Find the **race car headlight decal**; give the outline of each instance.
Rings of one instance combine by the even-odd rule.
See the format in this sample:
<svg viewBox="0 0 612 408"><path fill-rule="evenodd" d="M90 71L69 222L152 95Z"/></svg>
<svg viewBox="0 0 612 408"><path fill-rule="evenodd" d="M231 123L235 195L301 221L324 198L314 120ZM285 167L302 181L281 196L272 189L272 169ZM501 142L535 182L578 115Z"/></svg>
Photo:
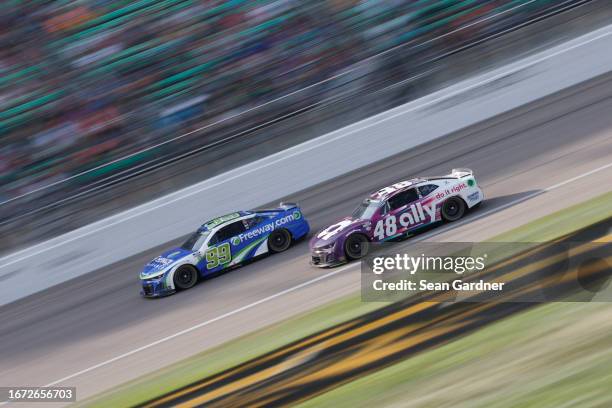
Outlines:
<svg viewBox="0 0 612 408"><path fill-rule="evenodd" d="M316 252L317 251L330 251L334 248L335 244L335 241L331 243L320 247L314 248Z"/></svg>
<svg viewBox="0 0 612 408"><path fill-rule="evenodd" d="M166 270L163 270L155 272L148 274L140 274L140 279L145 280L149 280L162 278L165 273L166 273L168 269L164 269Z"/></svg>

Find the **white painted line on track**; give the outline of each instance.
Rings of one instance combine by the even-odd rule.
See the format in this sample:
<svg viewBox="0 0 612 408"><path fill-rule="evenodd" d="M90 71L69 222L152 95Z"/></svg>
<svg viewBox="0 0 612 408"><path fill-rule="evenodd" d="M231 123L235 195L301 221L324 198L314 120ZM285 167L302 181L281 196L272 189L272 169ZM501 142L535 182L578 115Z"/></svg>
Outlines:
<svg viewBox="0 0 612 408"><path fill-rule="evenodd" d="M139 216L202 192L253 172L264 167L272 165L308 151L317 150L323 145L395 118L410 112L416 111L489 83L505 77L509 74L526 68L608 36L612 34L611 28L607 27L594 36L586 35L583 41L573 42L565 47L560 47L555 51L534 59L528 58L522 63L513 64L504 71L488 77L476 82L416 105L407 106L403 109L392 109L392 115L387 111L363 120L360 126L350 126L349 130L332 132L337 134L332 137L321 136L324 140L312 140L286 150L292 152L287 154L275 153L276 158L270 161L258 160L259 164L254 166L245 165L243 170L224 178L217 176L213 178L220 180L210 184L203 182L203 186L196 188L192 186L166 196L148 203L109 218L107 220L116 218L116 220L106 223L102 220L89 225L102 224L53 244L49 244L53 239L16 252L0 258L4 263L0 264L0 269L41 254ZM154 204L157 200L159 204Z"/></svg>
<svg viewBox="0 0 612 408"><path fill-rule="evenodd" d="M290 293L337 275L347 270L359 267L360 263L353 263L341 267L337 269L313 279L304 282L261 299L185 329L107 360L49 383L45 387L53 386L108 365L125 358L198 329L242 312ZM489 215L561 187L604 170L612 167L612 162L558 183L545 188L541 190L480 213L461 221L449 224L445 227L439 228L414 239L408 242L418 242L441 234L449 230Z"/></svg>
<svg viewBox="0 0 612 408"><path fill-rule="evenodd" d="M65 381L107 365L119 360L173 339L175 338L239 313L246 310L251 309L259 305L318 282L339 274L354 265L350 264L328 273L294 286L241 307L228 312L185 329L168 336L122 354L105 361L52 382L43 387L50 387L56 385Z"/></svg>

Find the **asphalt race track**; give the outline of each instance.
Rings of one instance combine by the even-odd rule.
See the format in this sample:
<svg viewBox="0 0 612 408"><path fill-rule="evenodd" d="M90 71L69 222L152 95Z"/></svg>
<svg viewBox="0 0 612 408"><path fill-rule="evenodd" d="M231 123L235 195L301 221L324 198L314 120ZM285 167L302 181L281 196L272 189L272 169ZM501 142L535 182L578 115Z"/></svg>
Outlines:
<svg viewBox="0 0 612 408"><path fill-rule="evenodd" d="M79 400L239 336L357 290L359 286L359 270L357 264L326 270L310 268L306 242L300 242L284 254L270 257L205 282L188 291L160 300L140 299L137 275L140 268L162 248L156 248L114 265L0 308L0 385L43 385L58 384L76 386ZM464 222L444 226L421 235L418 239L455 240L482 240L552 212L612 190L612 76L606 76L417 149L288 198L299 202L315 231L351 211L366 193L395 181L418 175L438 175L447 173L453 167L472 167L488 200Z"/></svg>
<svg viewBox="0 0 612 408"><path fill-rule="evenodd" d="M572 265L609 254L612 247L609 234L612 218L556 241L535 246L462 281L475 281L488 275L487 281L499 280L505 282L504 290L494 297L480 297L481 301L456 301L458 293L433 291L409 297L346 322L335 325L224 371L142 404L141 408L193 406L220 407L277 407L293 405L411 357L422 351L440 346L458 337L515 313L535 307L541 303L524 301L547 294L550 300L577 293L582 296L594 294L580 287L568 265L568 257L573 257ZM583 280L607 285L612 271L604 261L605 268L584 268ZM571 253L565 253L561 243L591 242L595 240L602 242L598 244L575 245Z"/></svg>

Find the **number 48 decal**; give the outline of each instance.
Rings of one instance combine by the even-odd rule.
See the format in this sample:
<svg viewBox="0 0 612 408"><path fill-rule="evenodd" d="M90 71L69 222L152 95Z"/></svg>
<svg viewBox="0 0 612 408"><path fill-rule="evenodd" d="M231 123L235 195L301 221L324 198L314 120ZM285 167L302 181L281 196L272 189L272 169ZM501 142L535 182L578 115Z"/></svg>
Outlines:
<svg viewBox="0 0 612 408"><path fill-rule="evenodd" d="M385 219L382 219L378 221L375 227L374 234L379 240L383 240L386 237L392 236L396 234L397 230L396 218L393 214Z"/></svg>
<svg viewBox="0 0 612 408"><path fill-rule="evenodd" d="M231 252L229 243L225 243L219 246L211 248L207 250L205 256L206 256L207 266L206 264L207 269L212 269L217 267L217 266L225 264L231 261Z"/></svg>
<svg viewBox="0 0 612 408"><path fill-rule="evenodd" d="M396 217L396 215L390 215L384 219L380 219L377 223L374 230L374 235L380 240L396 235L400 227L404 229L412 227L422 223L436 222L436 207L434 202L429 205L422 205L419 201L414 205L412 205Z"/></svg>

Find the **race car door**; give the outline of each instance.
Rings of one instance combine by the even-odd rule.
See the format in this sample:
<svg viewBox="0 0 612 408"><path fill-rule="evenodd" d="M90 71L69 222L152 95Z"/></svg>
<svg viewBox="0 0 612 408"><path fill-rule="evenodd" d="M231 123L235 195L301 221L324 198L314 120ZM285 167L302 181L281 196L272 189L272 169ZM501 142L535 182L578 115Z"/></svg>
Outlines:
<svg viewBox="0 0 612 408"><path fill-rule="evenodd" d="M440 191L439 186L436 184L432 183L424 185L418 187L418 191L420 195L420 201L419 199L420 208L430 224L431 223L441 220L440 213L440 209L441 201L436 197Z"/></svg>
<svg viewBox="0 0 612 408"><path fill-rule="evenodd" d="M398 237L429 222L427 217L422 210L419 200L419 196L415 188L411 188L406 190L399 192L388 199L385 205L385 215L378 222L375 228L374 235L379 240L390 240Z"/></svg>
<svg viewBox="0 0 612 408"><path fill-rule="evenodd" d="M232 238L237 237L246 230L243 220L238 220L226 225L217 231L211 238L208 243L208 247L202 260L203 264L200 270L205 270L205 274L217 272L228 266L231 262L236 249L232 242Z"/></svg>

